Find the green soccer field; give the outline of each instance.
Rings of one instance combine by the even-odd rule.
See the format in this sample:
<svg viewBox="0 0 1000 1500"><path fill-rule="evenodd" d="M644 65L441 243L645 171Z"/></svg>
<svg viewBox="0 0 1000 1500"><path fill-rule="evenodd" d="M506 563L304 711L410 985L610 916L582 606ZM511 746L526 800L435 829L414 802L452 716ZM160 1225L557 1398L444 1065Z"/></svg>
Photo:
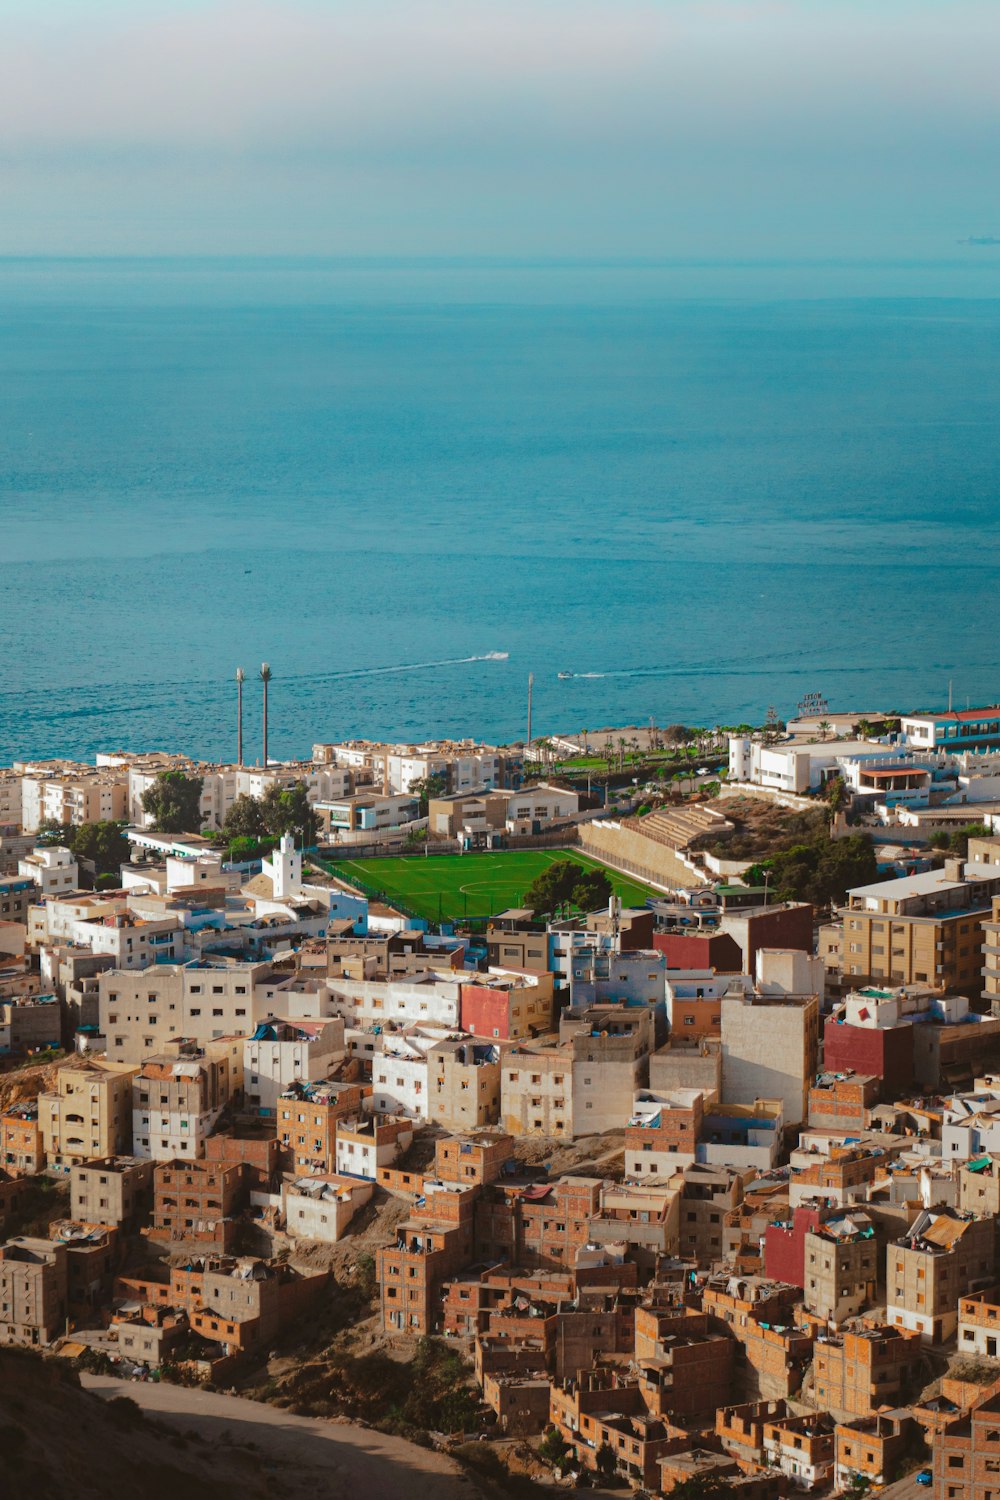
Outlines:
<svg viewBox="0 0 1000 1500"><path fill-rule="evenodd" d="M605 866L577 850L562 849L490 851L457 855L422 855L334 861L328 865L330 872L349 883L358 883L367 894L380 893L388 903L399 900L412 912L432 922L487 917L522 903L523 895L539 873L555 861L570 859L582 867L604 869L623 905L642 906L650 895L657 894L652 889Z"/></svg>

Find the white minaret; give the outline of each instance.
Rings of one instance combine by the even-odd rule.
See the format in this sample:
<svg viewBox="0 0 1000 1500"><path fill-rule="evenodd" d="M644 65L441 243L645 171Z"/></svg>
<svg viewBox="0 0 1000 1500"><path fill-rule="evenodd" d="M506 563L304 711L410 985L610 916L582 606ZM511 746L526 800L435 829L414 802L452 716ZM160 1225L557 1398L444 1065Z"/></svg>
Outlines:
<svg viewBox="0 0 1000 1500"><path fill-rule="evenodd" d="M291 834L285 833L281 838L279 846L272 854L269 861L274 898L280 900L288 899L298 894L301 890L302 870L302 857L295 847L294 840Z"/></svg>

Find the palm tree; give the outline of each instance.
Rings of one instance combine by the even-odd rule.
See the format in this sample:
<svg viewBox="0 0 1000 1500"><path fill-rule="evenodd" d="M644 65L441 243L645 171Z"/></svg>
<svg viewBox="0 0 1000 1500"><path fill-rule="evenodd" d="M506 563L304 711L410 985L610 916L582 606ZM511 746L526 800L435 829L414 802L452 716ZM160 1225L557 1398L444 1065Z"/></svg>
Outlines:
<svg viewBox="0 0 1000 1500"><path fill-rule="evenodd" d="M619 770L624 773L625 759L625 749L627 742L625 738L620 736L618 739L618 748Z"/></svg>
<svg viewBox="0 0 1000 1500"><path fill-rule="evenodd" d="M822 739L825 740L828 736L831 729L830 721L824 719L819 723L818 728Z"/></svg>
<svg viewBox="0 0 1000 1500"><path fill-rule="evenodd" d="M849 798L848 787L841 775L830 777L824 788L824 795L829 811L829 819L831 827L847 803Z"/></svg>

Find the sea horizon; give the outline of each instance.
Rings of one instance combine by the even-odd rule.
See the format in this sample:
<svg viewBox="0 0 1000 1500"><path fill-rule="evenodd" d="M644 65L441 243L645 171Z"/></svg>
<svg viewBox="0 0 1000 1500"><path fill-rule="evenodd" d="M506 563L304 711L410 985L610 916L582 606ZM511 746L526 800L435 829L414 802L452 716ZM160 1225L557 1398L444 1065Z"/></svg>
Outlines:
<svg viewBox="0 0 1000 1500"><path fill-rule="evenodd" d="M609 724L760 721L771 703L786 718L806 692L822 691L834 709L916 710L947 701L993 701L999 386L996 255L984 248L952 263L720 266L454 258L1 258L0 518L2 522L0 757L92 755L97 748L195 748L210 758L232 754L232 672L272 664L272 754L301 757L316 738L478 736L507 743L525 735L527 673L534 672L537 734ZM940 296L950 285L978 289L973 297ZM258 707L248 691L248 736Z"/></svg>

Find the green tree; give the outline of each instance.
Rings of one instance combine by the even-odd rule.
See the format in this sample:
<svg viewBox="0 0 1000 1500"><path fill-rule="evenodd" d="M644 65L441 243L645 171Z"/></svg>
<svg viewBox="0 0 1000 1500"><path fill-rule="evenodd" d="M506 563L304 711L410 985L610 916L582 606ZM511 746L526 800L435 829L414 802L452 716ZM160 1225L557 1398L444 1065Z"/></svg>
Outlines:
<svg viewBox="0 0 1000 1500"><path fill-rule="evenodd" d="M673 1486L670 1492L671 1500L718 1500L732 1493L729 1480L712 1472L693 1475Z"/></svg>
<svg viewBox="0 0 1000 1500"><path fill-rule="evenodd" d="M595 1458L595 1464L598 1471L603 1475L610 1478L617 1473L617 1457L614 1449L607 1442L603 1442L597 1451Z"/></svg>
<svg viewBox="0 0 1000 1500"><path fill-rule="evenodd" d="M424 778L412 783L408 789L411 794L417 797L421 816L427 816L429 801L441 797L447 791L447 776L443 773L433 773Z"/></svg>
<svg viewBox="0 0 1000 1500"><path fill-rule="evenodd" d="M862 740L866 740L870 738L874 731L874 725L866 718L860 718L855 725L855 732Z"/></svg>
<svg viewBox="0 0 1000 1500"><path fill-rule="evenodd" d="M835 822L838 816L848 803L850 799L849 788L841 775L835 775L828 779L823 790L823 795L829 810L829 817L831 825Z"/></svg>
<svg viewBox="0 0 1000 1500"><path fill-rule="evenodd" d="M114 875L117 880L122 863L128 862L130 855L130 845L125 833L126 823L109 820L103 820L69 829L66 842L76 859L93 861L96 876Z"/></svg>
<svg viewBox="0 0 1000 1500"><path fill-rule="evenodd" d="M553 913L562 906L570 903L582 910L594 910L608 902L613 888L607 875L600 869L586 870L572 860L556 860L538 876L525 893L524 904L537 912Z"/></svg>
<svg viewBox="0 0 1000 1500"><path fill-rule="evenodd" d="M309 846L315 844L318 825L317 817L309 801L305 783L299 781L288 787L282 788L271 786L260 801L265 830L277 838L288 832L304 845Z"/></svg>
<svg viewBox="0 0 1000 1500"><path fill-rule="evenodd" d="M557 1427L550 1427L541 1442L538 1451L543 1458L554 1465L561 1468L567 1460L570 1451L567 1442Z"/></svg>
<svg viewBox="0 0 1000 1500"><path fill-rule="evenodd" d="M950 846L950 837L948 833L943 830L936 830L930 834L928 841L929 847L940 850L947 850Z"/></svg>
<svg viewBox="0 0 1000 1500"><path fill-rule="evenodd" d="M877 876L877 863L873 846L866 836L857 834L841 839L832 839L823 834L810 842L796 845L775 854L769 861L774 872L775 895L778 900L806 901L819 906L840 902L848 889L873 882Z"/></svg>
<svg viewBox="0 0 1000 1500"><path fill-rule="evenodd" d="M204 778L188 776L178 769L159 773L154 783L142 795L142 805L145 812L153 818L153 826L156 831L171 834L199 832L203 822L200 804Z"/></svg>
<svg viewBox="0 0 1000 1500"><path fill-rule="evenodd" d="M266 832L264 813L261 800L246 794L241 794L234 801L228 811L223 826L223 832L228 840L241 839L257 839Z"/></svg>
<svg viewBox="0 0 1000 1500"><path fill-rule="evenodd" d="M972 822L952 831L949 841L949 847L951 851L960 855L964 858L967 856L969 839L973 837L986 837L990 836L990 830L984 824Z"/></svg>

